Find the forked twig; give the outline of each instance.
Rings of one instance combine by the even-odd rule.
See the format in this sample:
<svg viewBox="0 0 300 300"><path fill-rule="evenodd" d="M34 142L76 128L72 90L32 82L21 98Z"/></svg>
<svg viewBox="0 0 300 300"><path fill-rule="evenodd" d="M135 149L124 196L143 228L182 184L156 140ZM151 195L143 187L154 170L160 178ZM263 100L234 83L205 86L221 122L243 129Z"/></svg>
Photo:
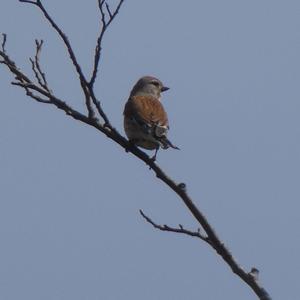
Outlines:
<svg viewBox="0 0 300 300"><path fill-rule="evenodd" d="M185 229L180 223L178 228L171 227L167 225L160 225L156 223L149 217L140 209L139 211L143 218L155 228L160 230L163 231L178 233L184 234L190 236L199 238L210 245L213 246L207 236L201 233L200 228L196 231L192 231Z"/></svg>
<svg viewBox="0 0 300 300"><path fill-rule="evenodd" d="M40 59L39 59L42 48L43 42L43 40L40 41L36 40L35 39L36 47L36 51L34 59L30 58L32 69L37 80L40 86L49 92L50 92L46 78L46 76L42 69L40 65Z"/></svg>
<svg viewBox="0 0 300 300"><path fill-rule="evenodd" d="M79 80L83 91L85 96L85 101L88 112L90 118L94 118L95 117L95 113L92 107L92 103L87 85L87 82L81 68L80 64L79 64L72 47L67 36L66 35L60 28L52 18L47 11L43 5L41 0L32 1L26 0L19 0L20 2L32 4L38 7L42 12L46 19L56 31L63 41L64 45L65 45L68 52L71 60L74 66L79 77Z"/></svg>
<svg viewBox="0 0 300 300"><path fill-rule="evenodd" d="M94 65L92 75L90 79L89 84L92 88L94 85L99 67L99 63L101 55L102 45L102 41L105 33L107 29L117 15L121 7L124 2L124 0L120 0L114 12L112 13L109 6L105 0L98 0L98 6L101 16L101 29L96 43L94 59ZM108 22L106 19L106 14L104 8L104 3L109 16L109 18Z"/></svg>

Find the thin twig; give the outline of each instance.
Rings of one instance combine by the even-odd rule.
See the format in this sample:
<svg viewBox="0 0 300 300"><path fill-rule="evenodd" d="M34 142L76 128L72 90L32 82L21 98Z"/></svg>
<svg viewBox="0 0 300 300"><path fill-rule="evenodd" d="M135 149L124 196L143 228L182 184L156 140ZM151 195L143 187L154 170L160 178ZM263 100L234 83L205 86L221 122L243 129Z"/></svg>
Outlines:
<svg viewBox="0 0 300 300"><path fill-rule="evenodd" d="M5 47L7 39L7 36L4 32L2 35L2 40L1 47L3 52L5 53L6 52Z"/></svg>
<svg viewBox="0 0 300 300"><path fill-rule="evenodd" d="M50 92L46 78L45 74L44 73L41 68L39 58L42 49L43 41L42 39L41 41L35 40L36 46L36 51L34 59L30 58L31 66L35 76L38 82L41 87L49 92Z"/></svg>
<svg viewBox="0 0 300 300"><path fill-rule="evenodd" d="M46 78L46 76L42 69L40 65L40 56L42 49L43 44L43 40L38 41L37 39L35 40L36 46L35 63L36 68L40 76L40 81L39 79L40 84L42 87L50 92Z"/></svg>
<svg viewBox="0 0 300 300"><path fill-rule="evenodd" d="M112 129L112 126L107 116L103 110L101 106L100 102L96 97L94 93L94 91L92 87L90 90L90 95L95 106L99 114L103 119L104 121L104 125L102 126Z"/></svg>
<svg viewBox="0 0 300 300"><path fill-rule="evenodd" d="M30 89L25 88L26 92L26 95L34 99L38 102L48 104L52 104L52 102L50 100L44 99L41 97L35 94L29 90ZM15 83L15 85L20 85L17 83Z"/></svg>
<svg viewBox="0 0 300 300"><path fill-rule="evenodd" d="M105 0L98 0L98 5L101 16L101 24L102 22L101 28L96 44L94 58L94 65L91 77L88 85L93 104L94 104L99 114L104 120L104 126L113 129L107 116L103 110L100 102L96 97L93 90L93 87L97 76L101 54L102 46L102 41L105 33L108 27L114 19L118 13L124 0L120 0L114 12L112 13L109 6ZM106 16L103 7L104 3L106 6L106 8L109 15L109 19L107 23Z"/></svg>
<svg viewBox="0 0 300 300"><path fill-rule="evenodd" d="M0 50L0 55L3 59L3 61L1 61L1 63L7 66L11 72L13 74L17 77L14 77L21 82L30 82L30 80L25 74L20 71L19 70L15 64L4 51Z"/></svg>
<svg viewBox="0 0 300 300"><path fill-rule="evenodd" d="M41 79L38 71L36 67L35 62L32 58L29 58L31 64L32 70L39 84L39 85L43 87L43 83Z"/></svg>
<svg viewBox="0 0 300 300"><path fill-rule="evenodd" d="M25 0L18 0L21 2L25 3L29 3L35 5L40 9L47 20L59 35L63 41L66 47L69 54L71 60L76 70L79 77L80 83L85 96L85 101L89 116L92 120L95 116L95 113L92 107L92 102L89 93L87 82L80 66L78 62L72 47L68 39L68 38L52 18L47 11L40 0L35 1L37 2Z"/></svg>
<svg viewBox="0 0 300 300"><path fill-rule="evenodd" d="M101 17L101 28L97 41L95 49L94 60L94 65L91 78L90 77L89 86L92 88L94 84L96 79L99 66L100 56L101 58L102 42L103 38L106 31L108 27L115 18L117 15L121 7L124 2L124 0L120 0L114 12L112 13L108 5L105 0L98 0L98 6L100 11ZM106 16L103 7L104 3L105 5L109 15L109 19L110 20L106 21Z"/></svg>
<svg viewBox="0 0 300 300"><path fill-rule="evenodd" d="M37 0L37 1L23 0L19 0L19 2L27 3L35 5L37 5L39 1Z"/></svg>
<svg viewBox="0 0 300 300"><path fill-rule="evenodd" d="M111 20L112 17L114 15L112 14L108 3L105 3L107 11Z"/></svg>
<svg viewBox="0 0 300 300"><path fill-rule="evenodd" d="M149 217L140 209L139 211L143 218L155 228L160 230L162 231L166 231L171 232L184 234L190 236L199 238L210 245L211 245L209 238L201 233L199 227L198 231L191 231L186 229L181 225L179 223L179 228L169 227L171 226L165 225L160 225L156 223Z"/></svg>

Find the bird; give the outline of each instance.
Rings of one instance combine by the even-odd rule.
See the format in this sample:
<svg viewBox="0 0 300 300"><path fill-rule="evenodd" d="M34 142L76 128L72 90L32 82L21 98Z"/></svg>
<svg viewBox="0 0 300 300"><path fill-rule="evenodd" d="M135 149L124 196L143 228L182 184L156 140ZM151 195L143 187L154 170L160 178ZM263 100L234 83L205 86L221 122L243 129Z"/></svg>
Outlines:
<svg viewBox="0 0 300 300"><path fill-rule="evenodd" d="M131 90L129 98L126 103L123 114L124 116L124 129L130 143L142 148L149 150L155 150L155 153L151 160L156 161L156 156L159 148L166 149L171 148L179 150L177 146L173 145L169 139L168 141L167 134L169 127L168 116L161 102L161 93L169 90L160 80L152 76L142 76L136 83Z"/></svg>

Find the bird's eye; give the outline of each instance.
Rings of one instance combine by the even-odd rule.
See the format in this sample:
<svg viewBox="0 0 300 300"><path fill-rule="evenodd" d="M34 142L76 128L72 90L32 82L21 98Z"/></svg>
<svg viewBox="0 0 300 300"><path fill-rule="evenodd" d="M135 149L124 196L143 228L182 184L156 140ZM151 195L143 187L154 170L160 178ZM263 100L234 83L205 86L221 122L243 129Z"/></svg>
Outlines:
<svg viewBox="0 0 300 300"><path fill-rule="evenodd" d="M157 87L159 87L159 85L160 85L158 81L152 81L152 84Z"/></svg>

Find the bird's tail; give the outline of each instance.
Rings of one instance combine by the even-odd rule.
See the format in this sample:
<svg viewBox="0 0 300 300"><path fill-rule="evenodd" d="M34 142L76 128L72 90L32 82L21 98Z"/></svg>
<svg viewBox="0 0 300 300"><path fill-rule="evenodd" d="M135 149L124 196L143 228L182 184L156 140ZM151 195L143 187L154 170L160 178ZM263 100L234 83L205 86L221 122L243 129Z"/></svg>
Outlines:
<svg viewBox="0 0 300 300"><path fill-rule="evenodd" d="M165 137L161 137L159 140L160 144L163 149L168 149L170 147L174 149L180 150L181 149L171 143L171 141L170 141Z"/></svg>

